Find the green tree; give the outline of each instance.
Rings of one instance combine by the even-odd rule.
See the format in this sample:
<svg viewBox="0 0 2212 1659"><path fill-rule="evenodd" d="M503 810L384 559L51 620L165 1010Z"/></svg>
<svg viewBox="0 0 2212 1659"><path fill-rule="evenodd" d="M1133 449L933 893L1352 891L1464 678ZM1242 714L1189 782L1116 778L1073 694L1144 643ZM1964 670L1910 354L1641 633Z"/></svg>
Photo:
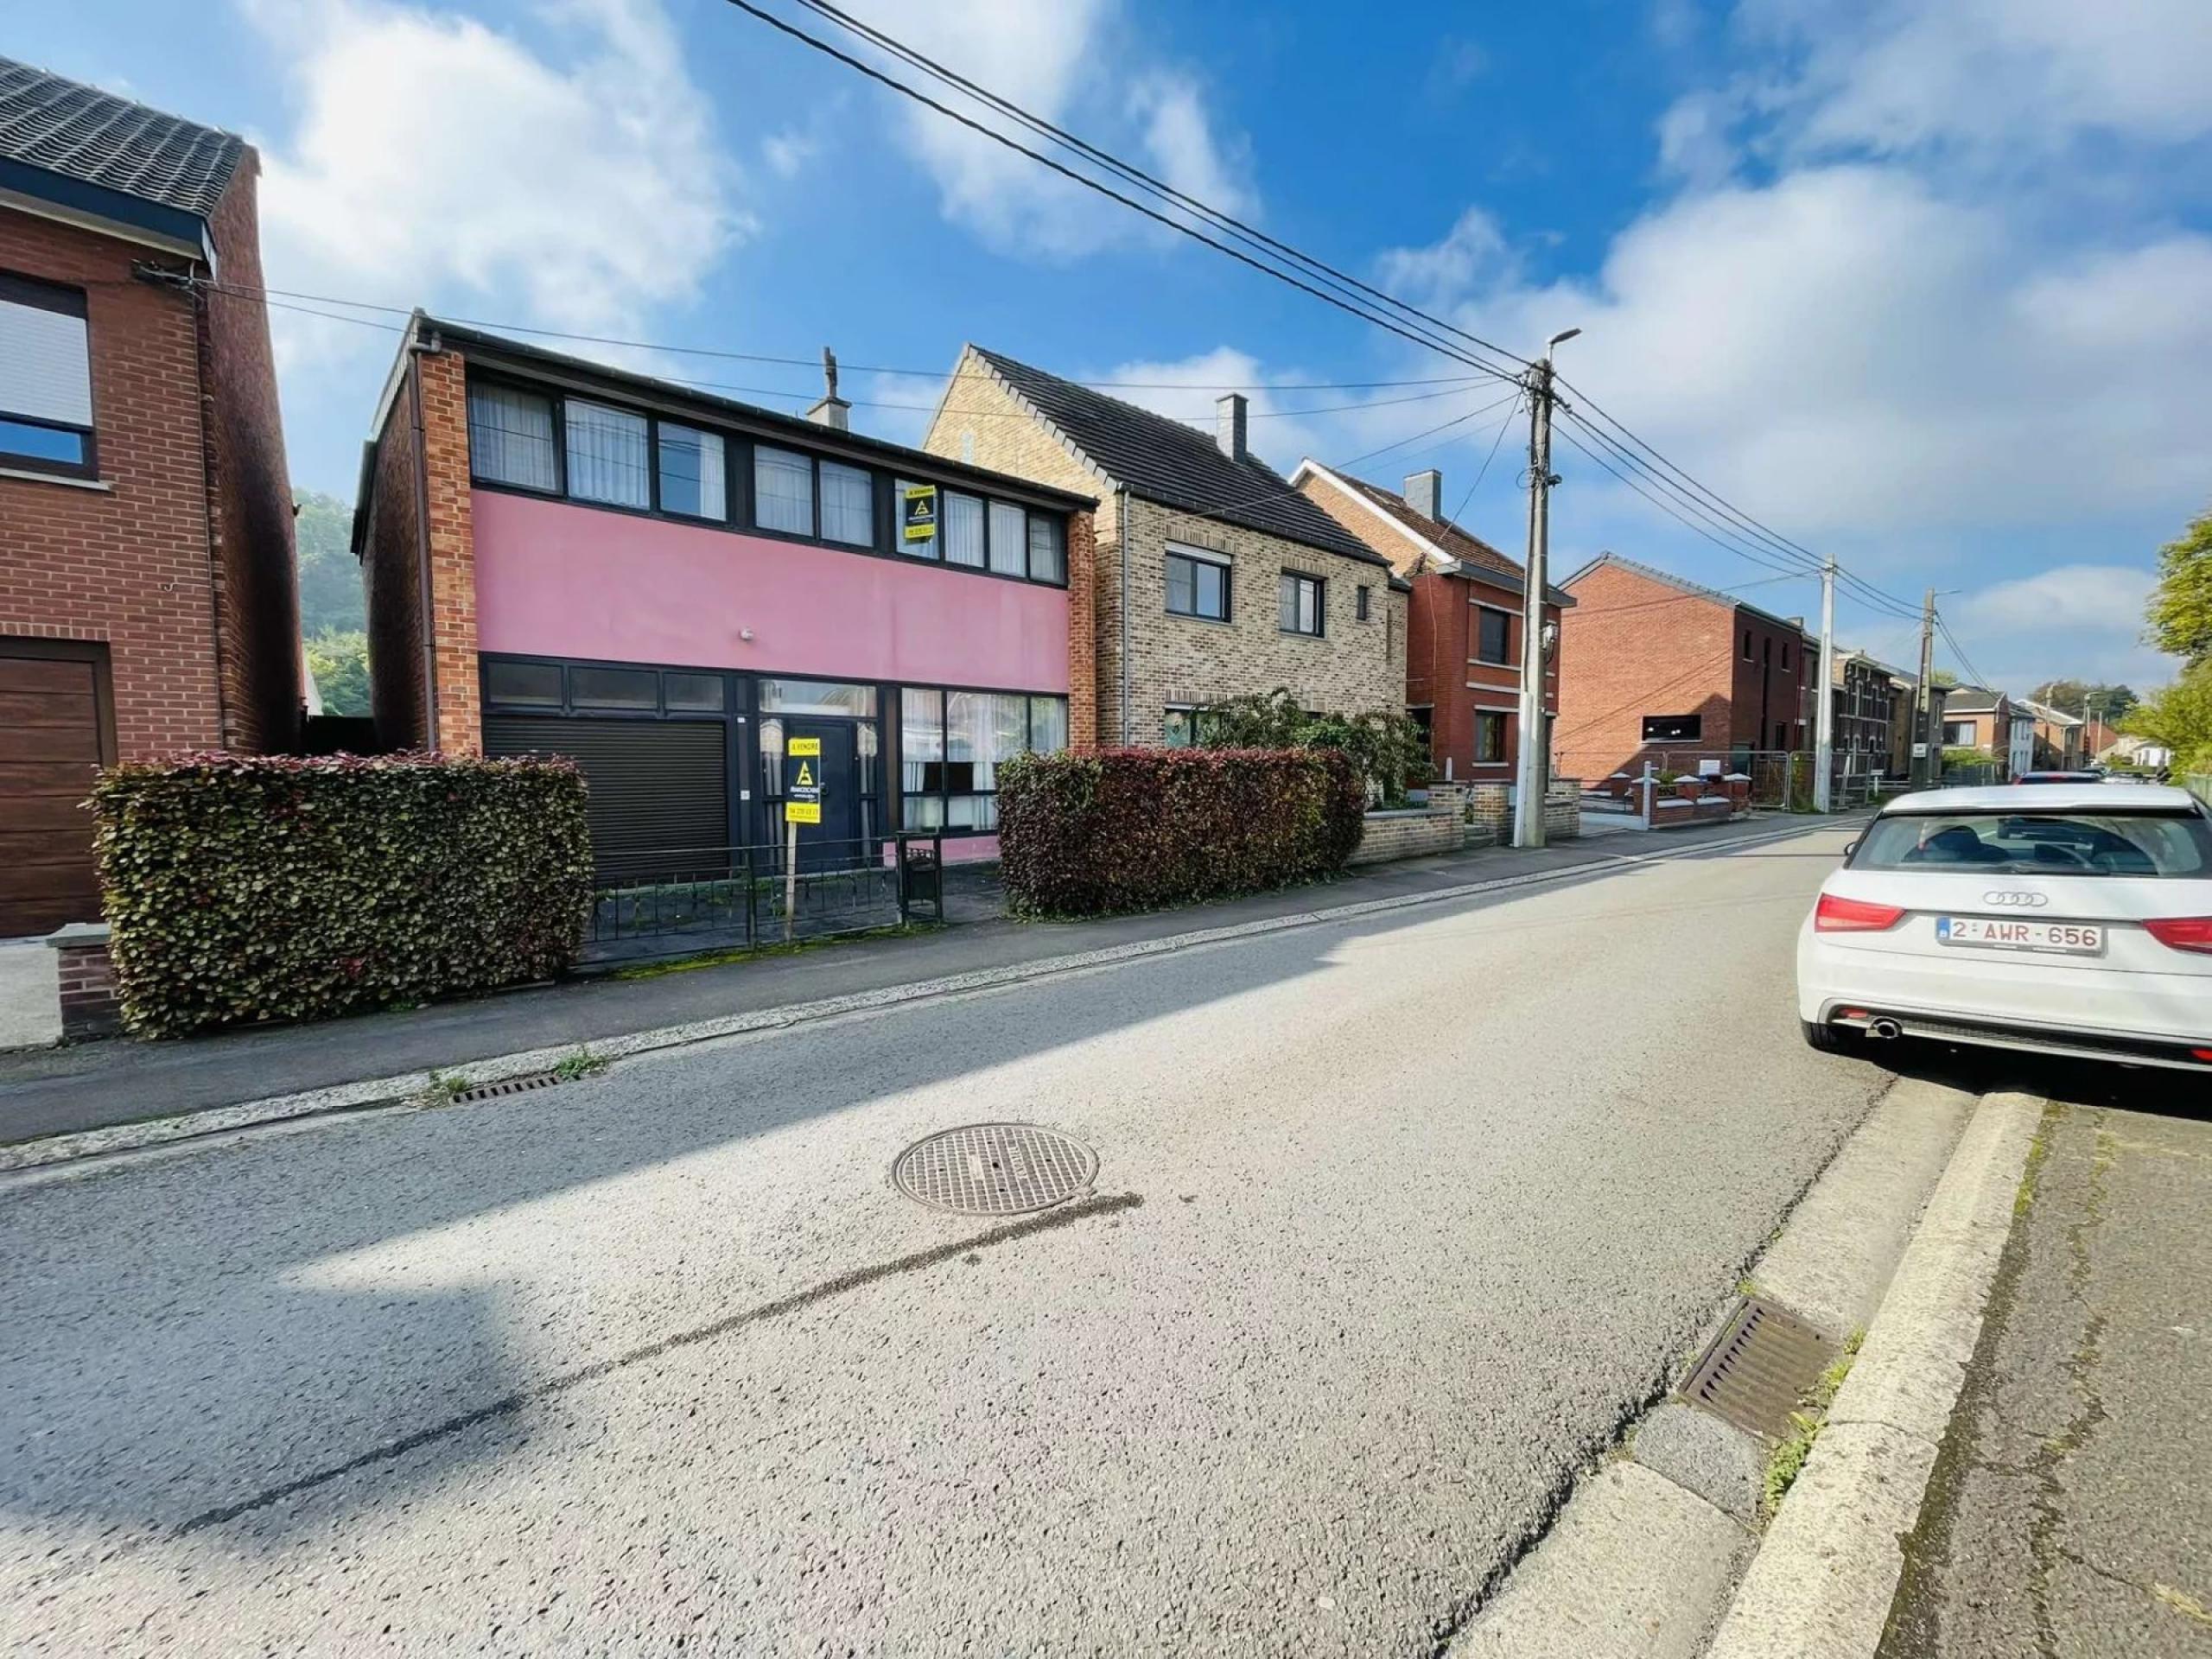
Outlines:
<svg viewBox="0 0 2212 1659"><path fill-rule="evenodd" d="M2195 663L2212 654L2212 510L2195 518L2180 537L2162 548L2159 556L2159 575L2146 608L2152 643L2163 652Z"/></svg>
<svg viewBox="0 0 2212 1659"><path fill-rule="evenodd" d="M1961 683L1956 674L1950 671L1938 668L1930 670L1929 682L1933 688L1948 689L1958 686Z"/></svg>
<svg viewBox="0 0 2212 1659"><path fill-rule="evenodd" d="M2087 718L2093 711L2101 719L2115 724L2141 701L2138 695L2125 683L2087 683L2075 679L2058 679L2044 683L2032 692L2031 699L2077 717Z"/></svg>
<svg viewBox="0 0 2212 1659"><path fill-rule="evenodd" d="M314 492L296 492L295 528L297 546L301 632L304 639L332 631L359 631L365 626L364 592L359 566L350 550L352 508L334 497Z"/></svg>
<svg viewBox="0 0 2212 1659"><path fill-rule="evenodd" d="M1387 804L1403 801L1408 783L1427 768L1427 743L1420 728L1400 710L1376 710L1352 715L1311 715L1303 711L1286 687L1268 693L1246 695L1214 702L1197 711L1197 741L1207 747L1325 747L1345 752L1376 795Z"/></svg>
<svg viewBox="0 0 2212 1659"><path fill-rule="evenodd" d="M327 629L308 638L305 642L306 658L327 715L364 715L371 713L365 633L358 629L344 631Z"/></svg>
<svg viewBox="0 0 2212 1659"><path fill-rule="evenodd" d="M2212 771L2212 655L2191 662L2173 683L2154 690L2120 723L2123 730L2173 750L2176 771Z"/></svg>

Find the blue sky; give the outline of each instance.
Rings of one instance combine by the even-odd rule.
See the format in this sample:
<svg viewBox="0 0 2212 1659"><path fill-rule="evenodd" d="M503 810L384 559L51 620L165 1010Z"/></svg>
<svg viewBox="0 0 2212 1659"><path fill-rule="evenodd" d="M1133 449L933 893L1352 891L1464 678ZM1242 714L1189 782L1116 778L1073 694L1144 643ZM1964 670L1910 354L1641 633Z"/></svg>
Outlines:
<svg viewBox="0 0 2212 1659"><path fill-rule="evenodd" d="M2056 674L2157 682L2170 668L2138 639L2154 550L2212 499L2212 15L2202 0L1918 0L1477 3L1170 5L1157 0L847 0L851 9L993 87L1313 252L1523 353L1570 325L1561 372L1673 460L1767 524L1909 600L1933 584L1975 669L2017 690ZM889 95L718 0L108 0L12 18L6 51L252 137L264 155L264 247L274 288L673 346L924 371L919 377L848 371L858 425L910 440L961 341L970 338L1078 377L1162 383L1123 394L1201 420L1223 386L1252 388L1255 444L1286 472L1305 453L1389 482L1439 465L1452 504L1473 484L1507 415L1487 385L1301 391L1299 384L1422 380L1464 371L1091 197ZM383 328L274 310L295 479L346 495L393 337ZM1696 537L1562 445L1553 542L1562 569L1611 548L1794 613L1815 610L1817 593ZM789 393L758 401L796 408L817 389L809 370L658 350L598 352L655 372ZM1516 419L1462 518L1516 554L1524 523ZM1897 661L1914 650L1915 625L1847 602L1839 631Z"/></svg>

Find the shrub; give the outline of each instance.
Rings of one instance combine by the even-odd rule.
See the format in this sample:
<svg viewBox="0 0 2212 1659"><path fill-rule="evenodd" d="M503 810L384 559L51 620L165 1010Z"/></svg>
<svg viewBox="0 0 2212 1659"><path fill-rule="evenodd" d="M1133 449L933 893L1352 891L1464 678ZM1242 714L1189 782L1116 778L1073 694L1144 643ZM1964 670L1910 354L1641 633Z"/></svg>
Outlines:
<svg viewBox="0 0 2212 1659"><path fill-rule="evenodd" d="M999 801L1001 869L1009 905L1021 914L1083 915L1153 908L1266 889L1328 874L1343 868L1360 842L1366 790L1357 768L1346 755L1332 749L1125 749L1020 757L1001 768Z"/></svg>
<svg viewBox="0 0 2212 1659"><path fill-rule="evenodd" d="M417 754L306 758L204 754L109 768L96 784L92 804L118 993L126 1024L141 1033L169 1037L224 1024L324 1017L544 977L575 962L590 899L592 863L582 778L570 761L547 758L486 760Z"/></svg>
<svg viewBox="0 0 2212 1659"><path fill-rule="evenodd" d="M1208 703L1198 711L1195 728L1201 745L1218 748L1325 748L1340 750L1350 757L1375 798L1393 805L1403 803L1408 784L1427 781L1431 771L1428 740L1422 729L1401 709L1379 709L1353 715L1306 714L1287 687L1265 694L1248 694Z"/></svg>

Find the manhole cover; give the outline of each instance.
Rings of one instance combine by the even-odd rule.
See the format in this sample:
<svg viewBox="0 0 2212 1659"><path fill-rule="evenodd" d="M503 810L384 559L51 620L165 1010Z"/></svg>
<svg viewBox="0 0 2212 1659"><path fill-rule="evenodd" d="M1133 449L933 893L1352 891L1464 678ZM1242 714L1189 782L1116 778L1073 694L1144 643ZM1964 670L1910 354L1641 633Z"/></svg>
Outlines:
<svg viewBox="0 0 2212 1659"><path fill-rule="evenodd" d="M1775 1305L1751 1297L1702 1355L1679 1390L1680 1396L1745 1429L1776 1440L1789 1431L1789 1417L1831 1358L1830 1344L1815 1328Z"/></svg>
<svg viewBox="0 0 2212 1659"><path fill-rule="evenodd" d="M965 1214L1014 1215L1049 1208L1090 1187L1097 1168L1095 1154L1079 1141L1054 1131L1015 1122L964 1126L925 1138L901 1153L893 1166L893 1183L906 1195L932 1207Z"/></svg>

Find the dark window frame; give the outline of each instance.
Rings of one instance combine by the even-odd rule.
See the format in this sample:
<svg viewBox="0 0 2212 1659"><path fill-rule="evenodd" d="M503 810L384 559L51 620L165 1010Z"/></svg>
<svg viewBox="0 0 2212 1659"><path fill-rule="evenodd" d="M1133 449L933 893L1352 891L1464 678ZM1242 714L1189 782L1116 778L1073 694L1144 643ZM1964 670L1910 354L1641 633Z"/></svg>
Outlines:
<svg viewBox="0 0 2212 1659"><path fill-rule="evenodd" d="M1357 584L1356 592L1355 620L1363 622L1370 620L1371 589L1370 584Z"/></svg>
<svg viewBox="0 0 2212 1659"><path fill-rule="evenodd" d="M1163 550L1163 601L1166 614L1188 620L1226 625L1233 620L1235 613L1234 565L1228 558L1170 545ZM1169 563L1177 560L1195 568L1207 565L1219 571L1221 577L1221 613L1217 616L1198 609L1179 609L1173 603L1173 585L1166 581ZM1194 607L1198 602L1199 588L1194 574L1192 584Z"/></svg>
<svg viewBox="0 0 2212 1659"><path fill-rule="evenodd" d="M1512 649L1515 614L1510 610L1475 601L1476 619L1475 648L1471 659L1487 666L1511 668L1516 665ZM1504 637L1499 655L1493 657L1485 653L1483 632L1491 617L1497 617Z"/></svg>
<svg viewBox="0 0 2212 1659"><path fill-rule="evenodd" d="M1061 729L1067 732L1071 696L1065 693L1042 692L1024 688L963 685L936 683L903 682L889 686L896 704L895 744L883 744L887 767L893 767L894 816L900 829L895 833L940 835L949 840L998 835L997 823L988 828L950 825L950 801L955 797L988 797L995 803L999 789L951 789L943 770L953 764L942 756L936 764L941 768L938 790L909 791L904 787L905 744L908 693L919 692L938 696L940 743L949 748L946 712L950 696L957 694L1026 698L1024 753L1035 753L1036 703L1040 701L1058 702L1062 707ZM941 807L940 824L933 829L907 830L905 827L906 801L910 796L935 797Z"/></svg>
<svg viewBox="0 0 2212 1659"><path fill-rule="evenodd" d="M1642 742L1660 742L1691 743L1702 741L1702 712L1684 715L1645 715L1641 717Z"/></svg>
<svg viewBox="0 0 2212 1659"><path fill-rule="evenodd" d="M1327 578L1286 566L1280 574L1278 595L1279 599L1278 632L1291 637L1320 639L1326 639L1326 602ZM1310 631L1284 621L1282 613L1282 581L1313 588L1314 627Z"/></svg>
<svg viewBox="0 0 2212 1659"><path fill-rule="evenodd" d="M499 370L470 370L467 385L494 385L547 399L552 410L556 488L542 489L479 474L472 443L469 458L471 487L563 503L581 509L644 518L911 564L926 564L1002 582L1065 590L1068 524L1076 510L1039 506L969 484L947 482L938 477L803 448L804 439L769 438L690 416L665 415L656 406L616 395L569 389ZM651 506L640 507L577 497L569 491L566 405L570 395L647 420ZM722 439L726 516L719 519L667 508L661 499L660 429L663 422ZM760 526L753 481L753 451L761 444L807 458L813 499L813 535ZM1019 574L989 569L987 527L992 502L1020 508L1028 520L1041 517L1057 522L1063 572L1058 578L1031 575L1026 521L1024 569ZM868 544L843 542L822 536L820 468L825 460L868 474L874 495L872 539ZM982 504L986 527L985 563L961 564L944 558L943 501L948 492L969 495ZM934 485L940 495L939 531L928 557L904 550L898 531L900 516L894 489L897 482Z"/></svg>
<svg viewBox="0 0 2212 1659"><path fill-rule="evenodd" d="M0 465L14 471L30 472L61 478L96 479L99 475L98 410L92 371L93 356L87 295L84 289L50 282L10 271L0 270L0 300L77 319L84 325L86 402L93 404L94 424L81 426L0 409L0 422L37 430L61 433L80 441L81 459L72 462L0 447Z"/></svg>
<svg viewBox="0 0 2212 1659"><path fill-rule="evenodd" d="M1506 711L1478 708L1474 712L1473 755L1477 766L1502 766L1509 764L1510 737L1511 715ZM1494 730L1497 735L1494 755L1485 758L1484 737L1486 730Z"/></svg>

